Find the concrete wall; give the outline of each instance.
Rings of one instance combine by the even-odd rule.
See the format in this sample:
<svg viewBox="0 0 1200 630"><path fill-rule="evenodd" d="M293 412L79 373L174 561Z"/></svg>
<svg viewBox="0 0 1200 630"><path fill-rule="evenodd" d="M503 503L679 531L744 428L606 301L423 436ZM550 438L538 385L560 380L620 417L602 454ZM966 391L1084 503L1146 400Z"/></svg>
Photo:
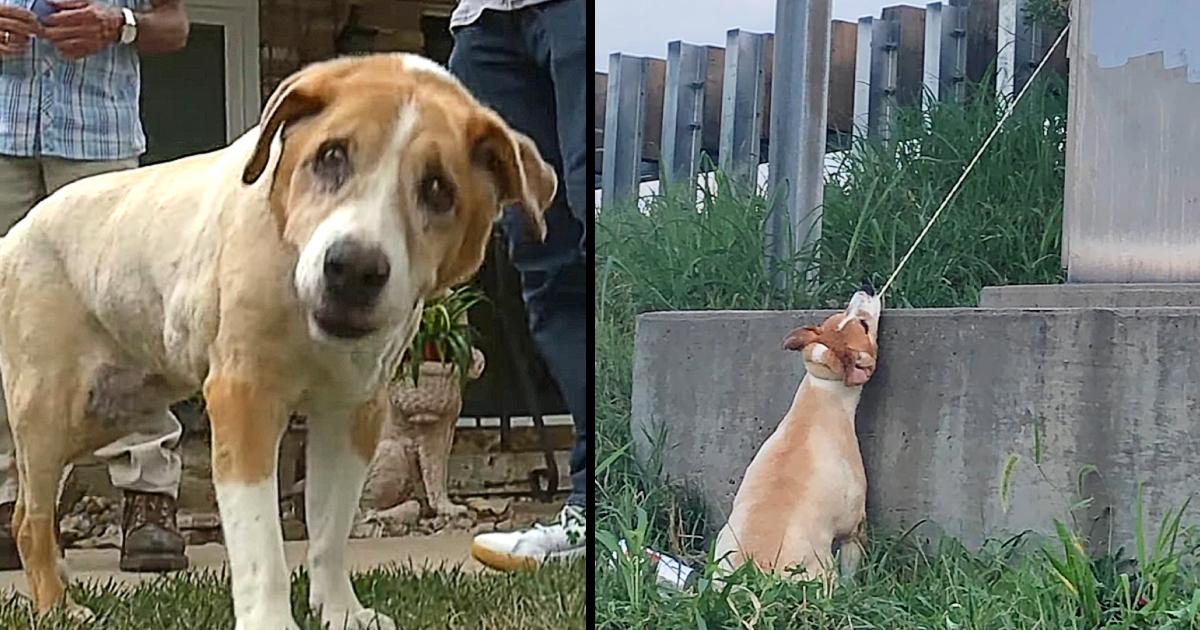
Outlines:
<svg viewBox="0 0 1200 630"><path fill-rule="evenodd" d="M1137 482L1143 480L1149 515L1156 521L1165 510L1181 506L1200 479L1200 361L1193 360L1195 340L1200 339L1200 309L1160 308L1152 309L989 310L951 309L884 311L879 368L865 390L856 422L869 478L868 513L872 526L906 527L924 519L968 545L1029 530L1052 533L1054 518L1066 520L1070 504L1077 500L1076 481L1084 466L1095 465L1101 475L1087 477L1083 491L1096 499L1092 509L1078 515L1096 541L1106 540L1110 525L1117 544L1132 540ZM640 456L649 453L646 437L665 427L664 475L701 492L714 528L722 524L746 465L787 409L804 369L798 354L781 350L781 341L792 327L819 322L828 312L679 312L646 314L638 319L634 371L633 428ZM1001 503L1001 481L1006 462L1014 452L1022 457L1013 471L1008 511ZM1036 426L1041 428L1042 473L1033 466Z"/></svg>

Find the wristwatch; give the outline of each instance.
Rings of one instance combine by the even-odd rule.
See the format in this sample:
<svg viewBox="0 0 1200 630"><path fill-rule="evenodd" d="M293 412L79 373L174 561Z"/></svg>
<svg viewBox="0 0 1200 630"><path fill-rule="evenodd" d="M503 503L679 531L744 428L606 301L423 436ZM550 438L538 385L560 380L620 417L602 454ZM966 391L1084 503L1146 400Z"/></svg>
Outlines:
<svg viewBox="0 0 1200 630"><path fill-rule="evenodd" d="M136 40L138 33L137 22L133 11L127 8L122 8L122 13L124 21L120 31L120 43L126 45L130 45Z"/></svg>

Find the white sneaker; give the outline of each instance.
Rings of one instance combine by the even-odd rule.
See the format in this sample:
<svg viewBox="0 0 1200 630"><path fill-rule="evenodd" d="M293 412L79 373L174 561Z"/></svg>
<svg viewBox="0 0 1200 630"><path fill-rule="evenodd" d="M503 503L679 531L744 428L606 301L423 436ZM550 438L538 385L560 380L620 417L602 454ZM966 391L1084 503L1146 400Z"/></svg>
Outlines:
<svg viewBox="0 0 1200 630"><path fill-rule="evenodd" d="M490 568L504 571L535 567L546 561L558 561L581 557L586 553L586 516L581 508L574 506L566 506L560 511L556 523L545 525L537 524L529 529L510 532L495 532L480 534L475 537L471 549L472 557Z"/></svg>

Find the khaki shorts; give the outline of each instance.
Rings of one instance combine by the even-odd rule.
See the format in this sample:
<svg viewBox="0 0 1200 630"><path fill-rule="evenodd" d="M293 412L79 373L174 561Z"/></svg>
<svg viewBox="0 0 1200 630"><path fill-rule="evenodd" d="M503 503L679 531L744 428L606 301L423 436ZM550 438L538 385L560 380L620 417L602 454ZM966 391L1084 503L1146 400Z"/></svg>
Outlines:
<svg viewBox="0 0 1200 630"><path fill-rule="evenodd" d="M106 161L91 161L71 160L54 157L17 157L0 155L0 205L0 235L4 234L27 214L30 209L48 195L69 183L90 176L108 172L138 167L137 158Z"/></svg>

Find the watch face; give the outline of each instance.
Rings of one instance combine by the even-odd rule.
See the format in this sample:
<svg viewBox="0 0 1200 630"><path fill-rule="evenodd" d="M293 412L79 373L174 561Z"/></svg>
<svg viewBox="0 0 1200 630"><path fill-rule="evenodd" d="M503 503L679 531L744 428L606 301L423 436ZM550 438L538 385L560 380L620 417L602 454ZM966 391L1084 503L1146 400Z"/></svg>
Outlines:
<svg viewBox="0 0 1200 630"><path fill-rule="evenodd" d="M47 0L34 0L31 10L38 18L39 21L44 22L46 18L47 18L58 10L56 7Z"/></svg>

